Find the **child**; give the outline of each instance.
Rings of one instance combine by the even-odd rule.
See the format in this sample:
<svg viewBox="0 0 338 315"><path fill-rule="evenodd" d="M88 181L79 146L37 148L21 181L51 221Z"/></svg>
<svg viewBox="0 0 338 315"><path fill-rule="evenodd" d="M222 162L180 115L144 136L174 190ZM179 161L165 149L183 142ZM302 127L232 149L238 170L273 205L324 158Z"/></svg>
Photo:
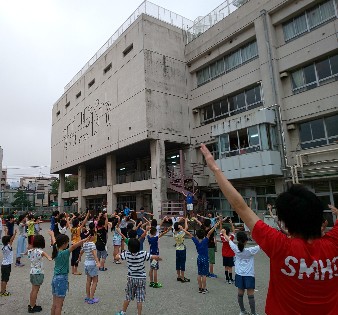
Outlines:
<svg viewBox="0 0 338 315"><path fill-rule="evenodd" d="M72 245L68 249L69 242L69 238L67 235L61 234L55 239L54 237L54 233L51 232L50 234L53 238L53 248L52 257L55 261L54 274L52 281L52 287L53 301L51 311L51 315L61 315L64 300L68 287L68 283L69 263L70 253L75 249L83 244L88 238L80 241Z"/></svg>
<svg viewBox="0 0 338 315"><path fill-rule="evenodd" d="M230 225L231 223L232 232L230 235L230 229L231 228L227 227L226 228L221 230L220 235L222 244L223 267L224 265L225 271L225 279L227 283L231 284L234 282L232 274L232 268L234 265L234 258L235 254L233 250L231 248L229 244L229 243L225 237L226 234L232 242L233 241L235 236L234 237L235 230L234 226L230 218L229 220Z"/></svg>
<svg viewBox="0 0 338 315"><path fill-rule="evenodd" d="M104 214L100 214L97 226L97 239L96 243L97 255L100 262L100 266L99 270L102 271L106 271L107 269L105 266L105 262L108 255L106 248L107 243L108 225L108 217L106 213L102 213Z"/></svg>
<svg viewBox="0 0 338 315"><path fill-rule="evenodd" d="M2 241L3 245L2 250L3 255L3 259L1 267L1 287L0 296L10 296L10 293L6 291L11 271L11 265L13 262L13 256L12 245L17 232L16 230L15 230L12 236L7 235L2 237Z"/></svg>
<svg viewBox="0 0 338 315"><path fill-rule="evenodd" d="M240 308L240 314L247 314L247 313L244 307L243 298L244 292L246 288L251 312L252 315L257 315L255 309L254 288L255 290L254 265L254 256L260 249L259 245L248 248L244 248L248 240L248 235L244 232L237 232L237 237L238 245L234 244L233 242L227 234L223 234L224 238L228 241L231 248L234 252L236 257L235 264L235 270L236 274L235 279L235 285L238 289L238 301Z"/></svg>
<svg viewBox="0 0 338 315"><path fill-rule="evenodd" d="M209 261L208 252L208 247L209 239L212 235L214 231L219 224L217 221L214 226L214 227L209 230L207 236L204 229L197 230L196 234L197 238L187 231L180 227L180 229L186 233L190 237L191 237L196 247L198 254L197 260L198 272L198 278L199 292L204 294L208 292L206 285L206 278L208 274Z"/></svg>
<svg viewBox="0 0 338 315"><path fill-rule="evenodd" d="M111 230L114 234L113 235L113 240L112 238L113 246L114 250L113 251L114 262L117 264L121 264L120 260L116 260L115 258L119 253L121 247L122 239L121 235L116 231L119 229L120 222L120 218L118 215L114 215L117 220L116 224L112 226Z"/></svg>
<svg viewBox="0 0 338 315"><path fill-rule="evenodd" d="M180 224L177 221L174 225L174 232L173 236L175 240L176 246L176 263L177 281L184 283L185 282L190 282L190 279L186 278L184 274L185 274L186 252L186 248L184 244L184 240L185 232L179 228ZM185 218L185 223L184 230L188 230L188 218Z"/></svg>
<svg viewBox="0 0 338 315"><path fill-rule="evenodd" d="M2 236L3 227L2 214L0 214L0 242L1 242ZM0 243L1 246L2 244L2 243Z"/></svg>
<svg viewBox="0 0 338 315"><path fill-rule="evenodd" d="M98 303L99 299L94 297L98 281L98 268L100 265L100 263L96 253L97 252L95 244L93 242L94 234L94 230L91 230L89 239L83 245L78 261L80 261L84 252L85 254L85 260L84 264L85 268L85 274L87 275L86 290L86 295L85 302L91 304Z"/></svg>
<svg viewBox="0 0 338 315"><path fill-rule="evenodd" d="M35 235L39 235L41 230L40 224L42 221L41 222L41 217L35 217L34 220L35 224L34 225L34 231Z"/></svg>
<svg viewBox="0 0 338 315"><path fill-rule="evenodd" d="M127 260L128 270L128 280L126 290L126 297L121 311L116 313L116 315L125 315L130 302L132 300L136 297L137 305L138 315L141 315L142 311L142 304L145 300L146 286L146 282L145 261L154 260L158 261L162 259L156 255L151 255L144 251L140 251L140 242L135 238L131 238L128 243L128 251L126 251L114 258L117 260Z"/></svg>
<svg viewBox="0 0 338 315"><path fill-rule="evenodd" d="M28 306L28 313L33 313L42 311L42 307L37 305L36 304L37 297L41 284L43 283L44 277L42 258L45 257L50 261L53 259L41 249L45 249L45 238L41 235L35 235L33 242L33 248L28 251L28 257L31 262L30 279L32 286L30 297L30 303Z"/></svg>
<svg viewBox="0 0 338 315"><path fill-rule="evenodd" d="M157 231L156 227L151 227L146 229L150 231L150 235L147 236L148 242L150 246L150 254L153 255L159 255L159 249L158 242L161 237L167 233L168 233L169 229L167 229L162 233L158 236L157 235ZM156 261L151 261L150 266L149 274L150 280L150 287L157 288L161 288L162 284L158 282L158 273L159 265L158 261L154 260Z"/></svg>
<svg viewBox="0 0 338 315"><path fill-rule="evenodd" d="M27 217L27 221L28 220L26 223L27 227L28 247L28 249L31 249L33 246L33 242L35 233L34 228L35 225L34 216L33 214L29 214Z"/></svg>
<svg viewBox="0 0 338 315"><path fill-rule="evenodd" d="M78 243L81 239L81 231L83 227L86 223L88 219L89 215L89 212L87 212L86 216L80 225L79 219L75 215L72 221L71 236L71 243L74 244ZM78 265L78 261L81 248L77 247L76 249L72 251L71 264L72 270L72 274L75 275L81 275L81 273L77 271Z"/></svg>
<svg viewBox="0 0 338 315"><path fill-rule="evenodd" d="M18 224L18 229L19 233L17 243L16 257L16 261L15 266L19 267L23 267L25 265L21 263L21 258L24 253L26 253L27 246L26 241L26 235L25 231L26 225L26 215L23 215L23 214L19 216L17 224Z"/></svg>

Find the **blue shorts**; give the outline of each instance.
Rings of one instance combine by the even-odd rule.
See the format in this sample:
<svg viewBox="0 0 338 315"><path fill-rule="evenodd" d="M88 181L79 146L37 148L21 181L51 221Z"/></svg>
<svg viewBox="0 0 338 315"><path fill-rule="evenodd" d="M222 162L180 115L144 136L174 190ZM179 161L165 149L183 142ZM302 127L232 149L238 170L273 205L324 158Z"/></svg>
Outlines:
<svg viewBox="0 0 338 315"><path fill-rule="evenodd" d="M54 296L64 298L68 289L68 274L66 275L54 275L52 281L52 293Z"/></svg>
<svg viewBox="0 0 338 315"><path fill-rule="evenodd" d="M90 277L94 277L98 276L98 267L95 265L85 265L85 274Z"/></svg>
<svg viewBox="0 0 338 315"><path fill-rule="evenodd" d="M186 251L185 249L183 250L176 250L176 270L185 271L186 257Z"/></svg>
<svg viewBox="0 0 338 315"><path fill-rule="evenodd" d="M209 260L207 256L198 256L197 259L198 275L201 276L207 276L207 275L209 272Z"/></svg>
<svg viewBox="0 0 338 315"><path fill-rule="evenodd" d="M241 276L236 274L235 277L235 286L240 289L244 290L245 289L255 289L255 278L251 276Z"/></svg>

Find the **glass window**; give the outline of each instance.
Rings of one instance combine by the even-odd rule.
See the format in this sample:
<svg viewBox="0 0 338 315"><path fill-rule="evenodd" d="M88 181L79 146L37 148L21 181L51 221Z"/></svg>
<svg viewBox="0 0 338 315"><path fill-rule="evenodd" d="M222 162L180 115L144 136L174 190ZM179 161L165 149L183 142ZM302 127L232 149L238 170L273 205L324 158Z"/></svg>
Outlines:
<svg viewBox="0 0 338 315"><path fill-rule="evenodd" d="M238 107L239 112L241 112L245 111L246 104L245 103L245 96L244 92L239 94L236 97L237 109Z"/></svg>
<svg viewBox="0 0 338 315"><path fill-rule="evenodd" d="M219 103L219 101L213 104L214 112L215 117L217 117L221 115L220 101Z"/></svg>
<svg viewBox="0 0 338 315"><path fill-rule="evenodd" d="M307 13L309 25L310 29L315 27L321 23L321 16L319 6L315 6L311 11L310 9Z"/></svg>
<svg viewBox="0 0 338 315"><path fill-rule="evenodd" d="M317 146L319 146L327 144L327 139L326 141L324 126L323 119L319 119L317 120L311 121L300 125L300 133L301 145L302 149L305 149Z"/></svg>
<svg viewBox="0 0 338 315"><path fill-rule="evenodd" d="M292 82L293 88L294 90L299 88L305 85L303 73L303 69L300 69L292 73L291 78L292 76Z"/></svg>
<svg viewBox="0 0 338 315"><path fill-rule="evenodd" d="M318 119L318 120L311 121L312 137L314 139L318 139L325 138L325 133L323 121L322 119Z"/></svg>
<svg viewBox="0 0 338 315"><path fill-rule="evenodd" d="M226 152L230 151L229 150L229 138L228 134L224 134L220 136L220 148L221 153Z"/></svg>
<svg viewBox="0 0 338 315"><path fill-rule="evenodd" d="M333 75L337 75L338 73L338 55L337 55L330 57L330 59L331 71Z"/></svg>
<svg viewBox="0 0 338 315"><path fill-rule="evenodd" d="M225 70L224 69L224 62L223 57L222 59L217 61L217 75L219 75L223 74Z"/></svg>
<svg viewBox="0 0 338 315"><path fill-rule="evenodd" d="M217 77L218 73L217 75L217 64L216 62L210 65L210 74L211 78L213 78Z"/></svg>
<svg viewBox="0 0 338 315"><path fill-rule="evenodd" d="M274 150L278 150L277 134L276 127L277 126L274 126L270 125L270 129L271 145L271 149Z"/></svg>
<svg viewBox="0 0 338 315"><path fill-rule="evenodd" d="M315 73L314 64L311 64L306 67L303 68L304 73L305 83L308 85L312 83L315 83L316 86L316 77Z"/></svg>
<svg viewBox="0 0 338 315"><path fill-rule="evenodd" d="M248 44L247 46L241 49L242 57L242 61L243 63L253 58L258 55L257 47L257 43L255 42Z"/></svg>
<svg viewBox="0 0 338 315"><path fill-rule="evenodd" d="M283 29L285 41L287 41L293 38L294 36L295 38L295 32L293 22L293 20L283 25Z"/></svg>
<svg viewBox="0 0 338 315"><path fill-rule="evenodd" d="M261 142L261 146L262 150L268 150L270 149L269 145L268 130L268 125L266 124L261 124L263 125L259 125L260 133Z"/></svg>
<svg viewBox="0 0 338 315"><path fill-rule="evenodd" d="M327 135L329 139L329 143L338 143L338 115L330 117L326 118L325 119L325 123L326 127Z"/></svg>
<svg viewBox="0 0 338 315"><path fill-rule="evenodd" d="M260 86L256 86L256 87L246 91L246 101L249 108L250 106L250 109L260 106L261 104ZM254 106L255 105L257 106Z"/></svg>
<svg viewBox="0 0 338 315"><path fill-rule="evenodd" d="M235 132L230 132L229 135L229 139L230 149L231 151L236 150L238 150L239 146L239 142L238 138L237 131L233 131ZM235 154L237 154L236 152Z"/></svg>
<svg viewBox="0 0 338 315"><path fill-rule="evenodd" d="M301 15L295 18L294 17L293 23L294 21L294 26L295 34L296 36L301 34L305 32L307 32L307 25L305 13Z"/></svg>
<svg viewBox="0 0 338 315"><path fill-rule="evenodd" d="M248 130L249 146L254 146L259 145L259 136L257 126L251 126L253 127L249 127Z"/></svg>
<svg viewBox="0 0 338 315"><path fill-rule="evenodd" d="M326 59L316 63L316 68L319 81L320 80L324 79L331 76L331 72L329 59Z"/></svg>
<svg viewBox="0 0 338 315"><path fill-rule="evenodd" d="M228 104L226 99L222 100L221 100L220 104L221 110L221 114L223 115L227 113L228 113Z"/></svg>
<svg viewBox="0 0 338 315"><path fill-rule="evenodd" d="M241 61L241 55L240 50L238 50L229 55L226 59L226 70L230 70L240 65Z"/></svg>
<svg viewBox="0 0 338 315"><path fill-rule="evenodd" d="M328 1L327 1L321 4L320 4L319 8L320 6L321 17L321 21L324 22L329 19L335 16L335 12L334 5L332 0Z"/></svg>
<svg viewBox="0 0 338 315"><path fill-rule="evenodd" d="M213 118L213 112L212 105L210 105L204 108L204 120L208 120Z"/></svg>

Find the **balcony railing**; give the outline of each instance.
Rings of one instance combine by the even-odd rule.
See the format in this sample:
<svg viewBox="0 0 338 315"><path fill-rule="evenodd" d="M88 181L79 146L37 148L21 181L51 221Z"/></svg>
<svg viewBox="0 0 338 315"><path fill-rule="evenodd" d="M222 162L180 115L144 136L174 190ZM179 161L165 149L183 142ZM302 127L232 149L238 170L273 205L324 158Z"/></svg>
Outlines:
<svg viewBox="0 0 338 315"><path fill-rule="evenodd" d="M227 16L238 9L238 8L250 0L227 0L220 5L206 16L197 18L194 22L193 26L188 29L187 33L187 39L188 43L192 41Z"/></svg>
<svg viewBox="0 0 338 315"><path fill-rule="evenodd" d="M145 171L137 171L126 174L121 175L117 175L117 184L120 184L132 182L147 180L151 179L151 171L149 170Z"/></svg>

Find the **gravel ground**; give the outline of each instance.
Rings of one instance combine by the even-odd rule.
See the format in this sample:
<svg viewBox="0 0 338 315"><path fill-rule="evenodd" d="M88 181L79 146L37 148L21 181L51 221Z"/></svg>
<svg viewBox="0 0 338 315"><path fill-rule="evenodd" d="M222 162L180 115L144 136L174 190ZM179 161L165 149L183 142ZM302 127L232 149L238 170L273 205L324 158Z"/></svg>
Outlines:
<svg viewBox="0 0 338 315"><path fill-rule="evenodd" d="M207 279L208 294L198 294L197 279L196 250L192 241L188 239L185 242L187 246L187 253L186 276L191 279L191 283L181 283L176 281L175 260L175 250L173 237L165 236L160 239L160 256L164 259L160 264L159 281L163 284L163 288L157 289L147 287L146 301L143 305L143 314L153 315L157 314L168 315L174 314L215 315L239 314L239 309L237 301L237 288L233 285L226 284L224 280L224 269L222 265L221 244L216 255L215 273L219 275L217 279ZM125 262L120 265L113 264L112 254L111 235L109 233L108 250L109 254L106 265L107 271L99 273L99 281L96 293L96 297L100 299L99 303L91 305L84 303L86 278L84 274L80 276L69 275L69 291L66 296L63 308L63 314L75 315L80 314L114 314L121 308L125 295L124 291L126 283L127 268ZM31 286L29 279L29 262L26 256L22 260L24 267L16 267L13 263L11 276L7 289L13 294L8 297L0 297L0 314L27 314L27 308ZM269 276L269 260L263 252L259 252L255 259L256 281L256 289L255 296L257 313L264 314L265 301ZM49 314L52 300L51 285L54 263L44 260L45 279L40 289L37 304L42 306L43 310L39 314ZM127 314L137 315L136 303L131 301ZM49 225L45 222L42 226L42 233L46 238L46 243L49 244L49 237L47 233ZM81 262L78 270L83 272L83 262ZM248 301L245 295L244 302L249 310ZM51 255L51 248L49 247L44 250ZM146 261L146 270L149 271L149 263ZM16 239L14 245L14 254L16 246ZM147 243L145 250L149 248Z"/></svg>

